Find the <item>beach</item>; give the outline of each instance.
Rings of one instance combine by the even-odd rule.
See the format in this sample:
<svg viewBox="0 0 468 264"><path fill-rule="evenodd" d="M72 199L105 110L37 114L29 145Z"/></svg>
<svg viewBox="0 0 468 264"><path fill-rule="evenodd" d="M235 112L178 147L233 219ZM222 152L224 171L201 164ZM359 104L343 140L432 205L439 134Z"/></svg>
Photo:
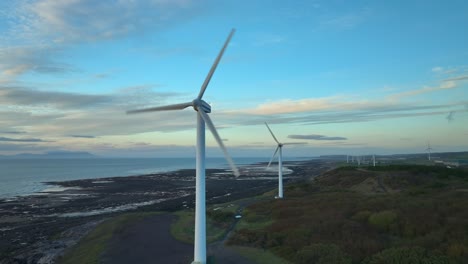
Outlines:
<svg viewBox="0 0 468 264"><path fill-rule="evenodd" d="M50 263L66 249L73 245L89 231L105 219L115 216L121 213L134 211L145 212L161 211L168 212L194 208L195 174L194 169L188 169L169 172L126 177L116 177L55 182L46 183L55 187L32 195L0 200L0 263L38 263ZM265 170L265 164L255 164L241 167L241 176L237 179L228 171L224 169L207 169L207 204L213 204L222 203L256 195L273 190L277 187L277 171L273 169ZM332 163L326 165L323 160L286 162L285 183L304 180L329 168Z"/></svg>

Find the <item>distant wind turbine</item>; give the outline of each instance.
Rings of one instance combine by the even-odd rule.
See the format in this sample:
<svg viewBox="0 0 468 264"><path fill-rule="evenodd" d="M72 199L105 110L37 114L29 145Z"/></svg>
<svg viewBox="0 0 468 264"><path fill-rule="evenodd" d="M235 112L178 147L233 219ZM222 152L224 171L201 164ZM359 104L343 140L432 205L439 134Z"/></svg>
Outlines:
<svg viewBox="0 0 468 264"><path fill-rule="evenodd" d="M195 216L195 230L194 253L194 259L193 263L200 264L206 264L206 212L205 169L205 123L213 135L216 141L221 149L235 176L238 177L240 174L233 161L229 155L225 146L208 114L211 112L211 106L202 99L206 89L217 66L235 31L233 28L214 62L201 88L198 96L191 102L143 109L127 111L128 114L158 111L181 110L191 106L197 113L197 135L196 158L196 193Z"/></svg>
<svg viewBox="0 0 468 264"><path fill-rule="evenodd" d="M277 198L281 199L284 197L283 194L283 176L282 155L282 148L284 145L301 144L299 143L280 143L277 139L272 131L266 122L265 123L265 124L272 136L276 143L278 144L276 149L267 167L269 167L274 159L277 153L279 152L278 161L278 196Z"/></svg>
<svg viewBox="0 0 468 264"><path fill-rule="evenodd" d="M373 167L377 166L376 165L375 153L374 155L373 153Z"/></svg>
<svg viewBox="0 0 468 264"><path fill-rule="evenodd" d="M430 145L430 141L429 143L428 141L426 150L428 153L428 160L431 161L431 150L433 150Z"/></svg>

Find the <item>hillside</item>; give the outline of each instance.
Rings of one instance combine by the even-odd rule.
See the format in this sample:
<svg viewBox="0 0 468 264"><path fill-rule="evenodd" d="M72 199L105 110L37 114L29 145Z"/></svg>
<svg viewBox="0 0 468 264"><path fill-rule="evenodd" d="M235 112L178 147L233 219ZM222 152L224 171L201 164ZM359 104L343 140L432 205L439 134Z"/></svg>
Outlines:
<svg viewBox="0 0 468 264"><path fill-rule="evenodd" d="M230 245L248 246L269 251L293 263L363 263L367 264L382 263L468 263L468 171L431 166L398 165L390 166L361 168L344 167L330 171L308 183L292 185L285 190L286 199L259 202L246 208L241 223L229 241Z"/></svg>

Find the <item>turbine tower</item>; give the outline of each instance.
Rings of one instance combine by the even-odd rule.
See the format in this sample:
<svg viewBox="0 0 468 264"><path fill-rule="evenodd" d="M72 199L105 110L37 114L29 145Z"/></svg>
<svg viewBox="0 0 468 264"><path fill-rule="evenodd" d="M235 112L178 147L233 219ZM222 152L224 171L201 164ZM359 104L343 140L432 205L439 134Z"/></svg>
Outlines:
<svg viewBox="0 0 468 264"><path fill-rule="evenodd" d="M376 165L375 153L374 155L373 153L373 167L377 166Z"/></svg>
<svg viewBox="0 0 468 264"><path fill-rule="evenodd" d="M284 145L291 144L296 144L294 143L280 143L277 139L272 131L266 122L265 123L265 124L272 136L276 143L278 144L276 149L267 167L269 167L271 164L277 153L279 152L278 161L278 196L277 198L281 199L284 197L283 194L283 176L282 157L282 148Z"/></svg>
<svg viewBox="0 0 468 264"><path fill-rule="evenodd" d="M203 84L197 97L191 102L136 110L127 111L128 114L158 111L181 110L191 106L197 113L197 135L196 158L196 193L195 216L195 230L194 253L194 259L193 264L205 264L207 259L206 252L206 212L205 169L205 123L211 132L222 151L234 174L238 178L239 172L234 163L229 155L225 146L208 114L211 112L211 106L202 99L206 89L219 62L235 31L233 28L215 60Z"/></svg>
<svg viewBox="0 0 468 264"><path fill-rule="evenodd" d="M428 153L428 160L431 161L431 151L432 149L430 145L430 142L428 142L427 145L427 149L426 150Z"/></svg>

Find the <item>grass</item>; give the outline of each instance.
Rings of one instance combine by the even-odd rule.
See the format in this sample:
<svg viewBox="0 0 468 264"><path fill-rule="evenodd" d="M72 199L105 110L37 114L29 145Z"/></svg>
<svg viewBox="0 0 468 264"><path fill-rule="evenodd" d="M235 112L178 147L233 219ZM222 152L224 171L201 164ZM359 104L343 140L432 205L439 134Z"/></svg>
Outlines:
<svg viewBox="0 0 468 264"><path fill-rule="evenodd" d="M142 213L130 213L121 215L107 220L100 224L83 238L80 242L65 253L65 255L58 260L58 264L78 264L85 263L89 264L100 263L99 258L106 249L113 235L122 231L125 226L135 221L152 215L160 214L156 212L146 212Z"/></svg>
<svg viewBox="0 0 468 264"><path fill-rule="evenodd" d="M454 263L468 263L468 247L462 246L468 244L468 214L467 171L434 166L404 165L359 168L343 167L326 173L309 184L289 185L287 199L261 201L251 205L244 210L244 216L238 224L228 243L232 245L257 248L257 252L270 252L295 263L328 263L330 256L341 256L340 263L364 263L365 259L378 256L384 252L398 258L406 248L418 247L425 249L428 256L442 256L449 259ZM375 193L378 176L387 190L397 191ZM310 262L311 258L318 260Z"/></svg>
<svg viewBox="0 0 468 264"><path fill-rule="evenodd" d="M237 246L233 246L229 248L231 248L241 255L251 260L257 264L287 264L291 263L279 257L268 251L267 251L260 249L248 247Z"/></svg>
<svg viewBox="0 0 468 264"><path fill-rule="evenodd" d="M176 239L183 242L192 244L194 240L194 221L195 217L193 211L181 211L174 213L178 218L171 226L171 235ZM221 239L226 233L226 228L222 227L216 222L212 219L208 217L207 220L207 243L211 243Z"/></svg>
<svg viewBox="0 0 468 264"><path fill-rule="evenodd" d="M181 211L174 213L178 218L177 219L171 226L170 228L171 234L174 238L180 241L188 243L193 243L194 239L194 212L190 211Z"/></svg>

